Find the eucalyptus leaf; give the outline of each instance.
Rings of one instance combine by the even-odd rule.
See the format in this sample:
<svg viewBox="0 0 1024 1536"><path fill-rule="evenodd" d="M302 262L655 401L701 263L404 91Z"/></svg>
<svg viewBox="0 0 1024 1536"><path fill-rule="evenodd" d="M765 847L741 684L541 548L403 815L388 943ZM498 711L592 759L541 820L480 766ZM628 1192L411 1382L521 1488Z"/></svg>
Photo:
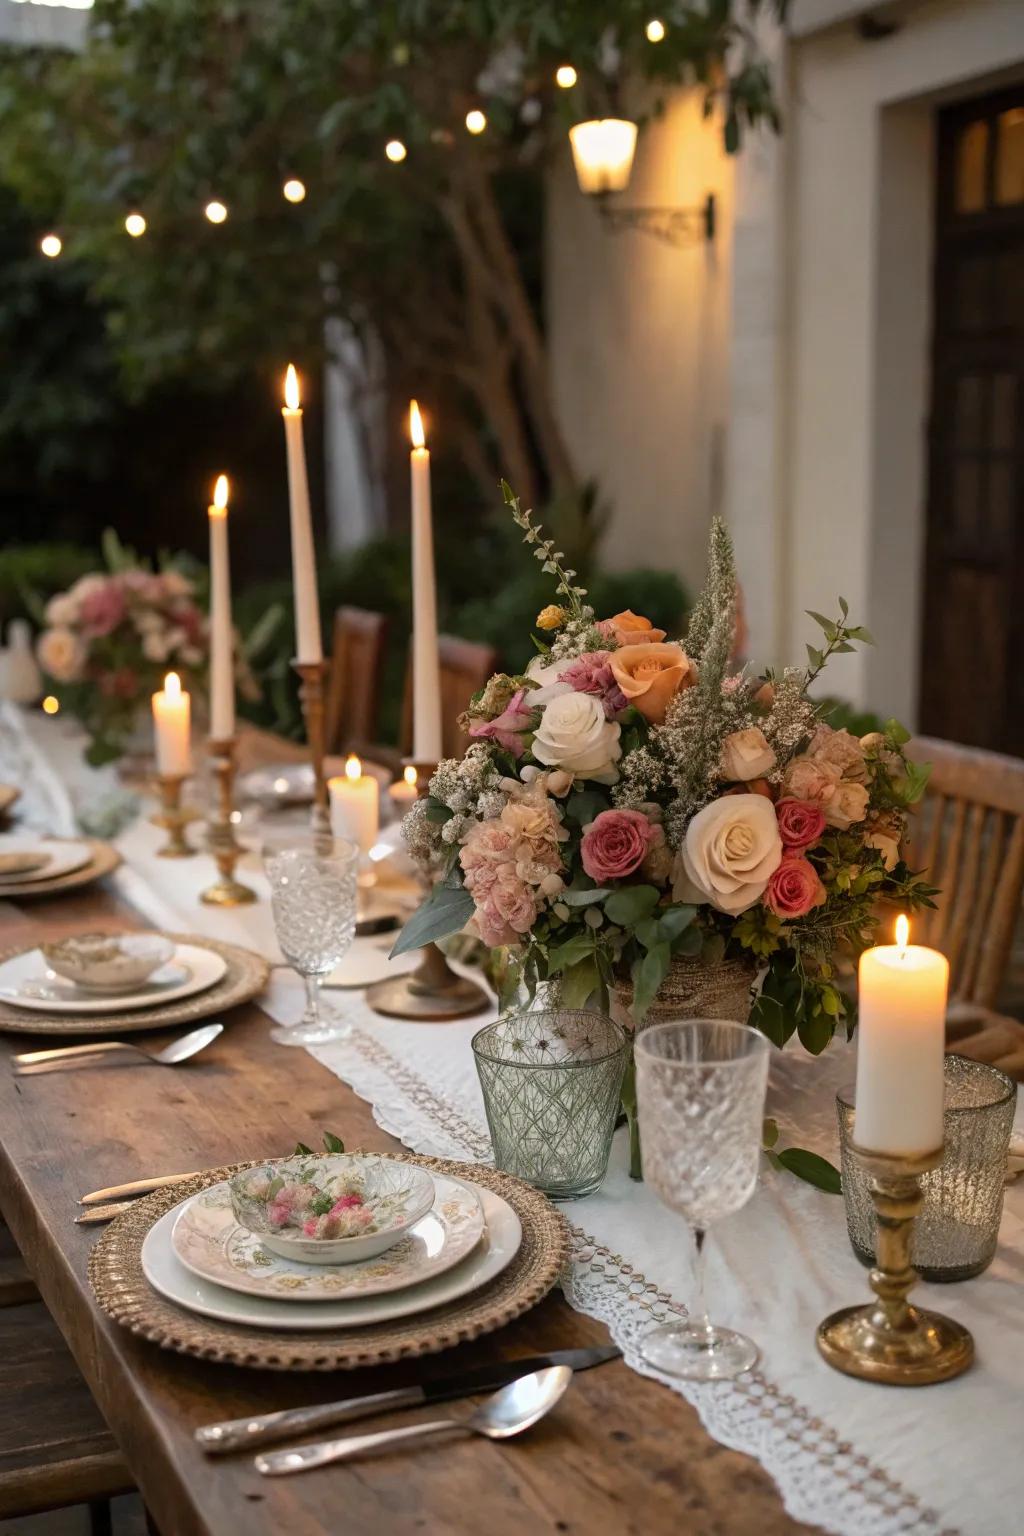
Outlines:
<svg viewBox="0 0 1024 1536"><path fill-rule="evenodd" d="M652 913L660 898L660 894L656 887L645 885L622 887L612 892L605 902L605 910L608 920L628 929L632 928Z"/></svg>
<svg viewBox="0 0 1024 1536"><path fill-rule="evenodd" d="M557 900L570 907L577 907L594 905L598 904L611 894L609 888L599 887L593 887L589 889L564 889L558 896Z"/></svg>
<svg viewBox="0 0 1024 1536"><path fill-rule="evenodd" d="M631 969L634 991L633 1006L634 1022L639 1024L646 1014L668 972L671 961L671 950L667 944L659 944L645 953L639 960L635 961Z"/></svg>
<svg viewBox="0 0 1024 1536"><path fill-rule="evenodd" d="M592 994L599 988L600 978L596 962L592 954L566 970L561 976L560 1005L567 1009L579 1009L584 1008Z"/></svg>
<svg viewBox="0 0 1024 1536"><path fill-rule="evenodd" d="M463 886L437 885L405 925L391 951L392 958L458 932L473 914L475 908L472 896Z"/></svg>
<svg viewBox="0 0 1024 1536"><path fill-rule="evenodd" d="M805 1149L797 1148L788 1148L772 1155L782 1167L799 1178L828 1193L838 1195L842 1193L841 1175L838 1169L826 1159Z"/></svg>

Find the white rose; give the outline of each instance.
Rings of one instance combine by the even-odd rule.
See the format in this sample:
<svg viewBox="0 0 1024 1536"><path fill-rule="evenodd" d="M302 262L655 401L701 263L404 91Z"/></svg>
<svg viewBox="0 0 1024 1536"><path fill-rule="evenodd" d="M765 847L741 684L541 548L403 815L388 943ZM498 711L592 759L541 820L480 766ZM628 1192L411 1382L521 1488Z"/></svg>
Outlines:
<svg viewBox="0 0 1024 1536"><path fill-rule="evenodd" d="M527 666L525 676L542 688L557 681L560 673L570 663L563 661L549 662L544 655L538 654L533 656Z"/></svg>
<svg viewBox="0 0 1024 1536"><path fill-rule="evenodd" d="M712 906L735 917L760 899L770 878L782 860L782 846L774 806L766 797L752 794L727 795L711 803L695 815L688 826L681 852L681 859L686 877Z"/></svg>
<svg viewBox="0 0 1024 1536"><path fill-rule="evenodd" d="M85 647L80 637L67 628L57 627L42 632L37 642L36 653L39 664L43 671L58 682L75 682L80 678L85 659Z"/></svg>
<svg viewBox="0 0 1024 1536"><path fill-rule="evenodd" d="M571 691L553 699L545 705L532 747L533 756L545 766L558 767L569 773L613 783L618 776L614 765L621 755L619 724L607 720L602 702L593 696Z"/></svg>
<svg viewBox="0 0 1024 1536"><path fill-rule="evenodd" d="M760 728L753 727L733 732L725 737L722 744L721 763L720 769L723 779L730 781L746 781L766 775L776 764L776 756Z"/></svg>
<svg viewBox="0 0 1024 1536"><path fill-rule="evenodd" d="M147 660L158 664L167 660L170 650L166 633L154 630L145 634L142 644L143 654Z"/></svg>
<svg viewBox="0 0 1024 1536"><path fill-rule="evenodd" d="M865 785L849 780L842 780L836 787L834 793L822 806L827 824L840 830L847 830L851 825L864 819L868 808L869 798L869 790Z"/></svg>

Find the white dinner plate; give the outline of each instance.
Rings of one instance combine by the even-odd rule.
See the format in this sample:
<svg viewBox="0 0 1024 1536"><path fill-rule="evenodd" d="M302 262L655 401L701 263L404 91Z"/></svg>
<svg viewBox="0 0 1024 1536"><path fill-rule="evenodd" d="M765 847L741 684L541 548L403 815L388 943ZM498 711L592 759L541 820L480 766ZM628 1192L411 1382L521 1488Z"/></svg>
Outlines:
<svg viewBox="0 0 1024 1536"><path fill-rule="evenodd" d="M506 1201L487 1188L471 1185L481 1200L486 1229L474 1250L452 1269L419 1285L383 1295L338 1301L287 1301L239 1294L189 1272L174 1252L171 1236L182 1205L176 1206L156 1222L145 1237L141 1252L142 1269L149 1283L159 1293L185 1310L226 1322L276 1330L301 1331L335 1331L361 1327L413 1315L451 1302L487 1284L506 1268L521 1246L522 1230L518 1215Z"/></svg>
<svg viewBox="0 0 1024 1536"><path fill-rule="evenodd" d="M474 1249L484 1231L484 1219L477 1188L445 1175L432 1175L436 1193L433 1208L412 1227L404 1238L373 1258L350 1264L309 1264L278 1256L261 1244L260 1237L239 1224L233 1213L229 1184L226 1180L192 1197L180 1210L171 1236L175 1253L187 1269L200 1277L248 1295L275 1298L288 1302L346 1300L384 1294L422 1283L454 1267Z"/></svg>
<svg viewBox="0 0 1024 1536"><path fill-rule="evenodd" d="M0 965L0 998L15 1007L52 1014L61 1013L82 1015L119 1013L158 1005L194 995L211 987L223 977L227 969L227 960L213 950L187 944L178 944L172 959L129 993L121 991L103 996L79 988L50 970L40 949L25 951Z"/></svg>
<svg viewBox="0 0 1024 1536"><path fill-rule="evenodd" d="M30 834L0 834L0 853L44 853L48 856L46 864L40 869L24 873L18 877L17 884L39 883L44 884L49 880L84 867L93 858L93 849L81 841L49 839Z"/></svg>

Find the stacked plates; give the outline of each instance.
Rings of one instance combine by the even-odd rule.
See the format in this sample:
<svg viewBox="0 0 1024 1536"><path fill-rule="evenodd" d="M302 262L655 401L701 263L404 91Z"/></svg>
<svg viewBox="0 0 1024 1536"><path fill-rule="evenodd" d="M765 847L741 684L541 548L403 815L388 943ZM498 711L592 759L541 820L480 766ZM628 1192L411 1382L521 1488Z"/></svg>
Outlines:
<svg viewBox="0 0 1024 1536"><path fill-rule="evenodd" d="M93 839L67 839L45 838L32 833L0 834L0 899L48 894L81 886L101 877L117 867L120 857L110 845Z"/></svg>
<svg viewBox="0 0 1024 1536"><path fill-rule="evenodd" d="M281 1257L264 1247L259 1236L236 1222L227 1179L212 1185L170 1209L148 1230L141 1248L141 1268L153 1290L187 1311L224 1322L277 1331L336 1331L395 1321L454 1301L488 1284L514 1260L522 1241L522 1225L514 1208L491 1188L447 1173L433 1172L434 1206L391 1248L371 1259L351 1264L309 1264Z"/></svg>

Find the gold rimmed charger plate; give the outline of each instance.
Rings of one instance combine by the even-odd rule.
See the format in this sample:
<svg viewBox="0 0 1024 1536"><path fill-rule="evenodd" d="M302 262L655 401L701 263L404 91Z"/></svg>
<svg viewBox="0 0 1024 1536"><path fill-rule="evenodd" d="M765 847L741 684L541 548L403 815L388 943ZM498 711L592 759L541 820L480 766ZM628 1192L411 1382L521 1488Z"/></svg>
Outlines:
<svg viewBox="0 0 1024 1536"><path fill-rule="evenodd" d="M42 870L37 878L20 882L4 881L0 887L0 899L42 897L63 892L89 884L113 872L122 863L121 856L111 844L95 839L77 837L72 841L88 845L92 855L87 863L63 874L47 878Z"/></svg>
<svg viewBox="0 0 1024 1536"><path fill-rule="evenodd" d="M333 1334L285 1332L212 1320L186 1311L155 1293L145 1278L141 1260L142 1245L151 1227L178 1203L252 1163L210 1170L143 1198L111 1224L92 1251L88 1276L100 1308L118 1324L167 1350L228 1364L271 1370L328 1371L360 1368L439 1352L501 1328L537 1304L555 1284L569 1259L569 1228L564 1218L541 1193L518 1179L482 1165L398 1153L389 1155L443 1174L466 1179L489 1188L512 1206L522 1225L522 1243L508 1267L479 1290L430 1311Z"/></svg>
<svg viewBox="0 0 1024 1536"><path fill-rule="evenodd" d="M265 988L271 968L262 956L242 947L191 934L168 934L175 943L192 945L215 952L225 960L227 968L220 980L202 992L171 1002L114 1014L82 1014L29 1012L0 1001L0 1032L8 1032L120 1037L122 1033L164 1029L168 1026L201 1021L250 1000ZM20 945L0 953L1 963L38 946Z"/></svg>

